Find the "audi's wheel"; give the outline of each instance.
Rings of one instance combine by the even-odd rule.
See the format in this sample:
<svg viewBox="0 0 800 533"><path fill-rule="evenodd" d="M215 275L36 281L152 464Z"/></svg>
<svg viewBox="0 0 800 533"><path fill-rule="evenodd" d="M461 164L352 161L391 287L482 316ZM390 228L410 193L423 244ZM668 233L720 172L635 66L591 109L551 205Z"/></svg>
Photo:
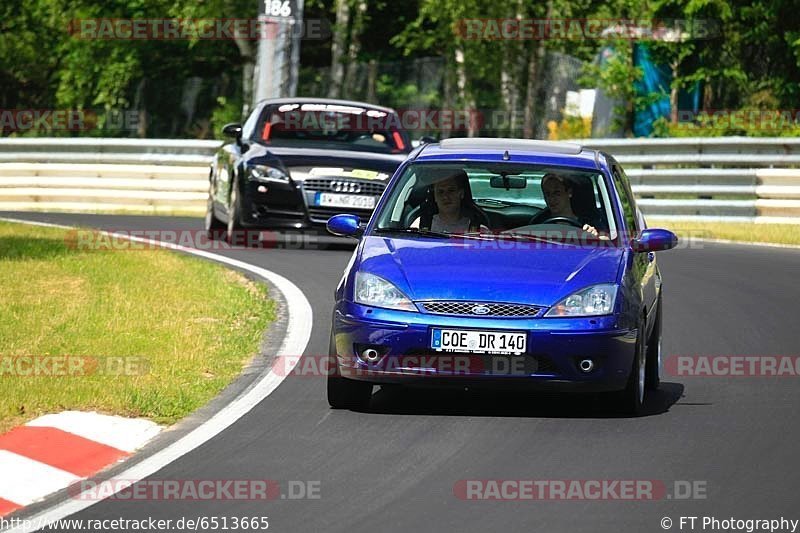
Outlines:
<svg viewBox="0 0 800 533"><path fill-rule="evenodd" d="M230 196L228 219L226 233L226 240L229 244L233 245L242 240L241 239L242 227L240 222L241 210L238 189L238 185L235 180L232 184L231 197Z"/></svg>
<svg viewBox="0 0 800 533"><path fill-rule="evenodd" d="M211 193L209 193L206 212L205 214L204 225L205 230L208 237L213 240L220 240L226 237L226 225L220 220L216 216L214 211L213 200Z"/></svg>

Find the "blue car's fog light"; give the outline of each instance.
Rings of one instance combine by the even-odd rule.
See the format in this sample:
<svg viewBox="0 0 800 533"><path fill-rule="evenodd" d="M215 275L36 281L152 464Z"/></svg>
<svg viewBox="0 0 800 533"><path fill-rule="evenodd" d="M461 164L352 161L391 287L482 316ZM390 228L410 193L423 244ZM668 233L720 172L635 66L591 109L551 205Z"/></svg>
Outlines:
<svg viewBox="0 0 800 533"><path fill-rule="evenodd" d="M382 359L388 352L388 347L383 345L363 344L358 343L354 345L356 355L361 362L371 365L373 365Z"/></svg>

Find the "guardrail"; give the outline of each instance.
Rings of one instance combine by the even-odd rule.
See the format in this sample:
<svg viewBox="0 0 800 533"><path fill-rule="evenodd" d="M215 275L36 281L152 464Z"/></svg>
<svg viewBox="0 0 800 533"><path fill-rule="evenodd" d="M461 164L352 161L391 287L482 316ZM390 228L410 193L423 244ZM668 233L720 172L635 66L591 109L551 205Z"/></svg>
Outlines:
<svg viewBox="0 0 800 533"><path fill-rule="evenodd" d="M0 210L136 211L202 213L205 209L208 169L213 154L220 145L221 141L147 139L70 138L0 138ZM800 148L800 138L727 138L625 139L589 139L577 141L585 146L611 152L625 167L645 215L661 218L722 219L747 221L800 223L800 167Z"/></svg>
<svg viewBox="0 0 800 533"><path fill-rule="evenodd" d="M219 141L155 139L60 138L0 138L0 210L40 210L98 212L204 213L207 198L209 165L216 150L223 144Z"/></svg>
<svg viewBox="0 0 800 533"><path fill-rule="evenodd" d="M589 139L577 141L587 147L611 153L625 168L641 208L646 215L666 219L710 219L752 221L759 223L800 223L800 168L800 151L800 138L719 137L714 138L626 139Z"/></svg>

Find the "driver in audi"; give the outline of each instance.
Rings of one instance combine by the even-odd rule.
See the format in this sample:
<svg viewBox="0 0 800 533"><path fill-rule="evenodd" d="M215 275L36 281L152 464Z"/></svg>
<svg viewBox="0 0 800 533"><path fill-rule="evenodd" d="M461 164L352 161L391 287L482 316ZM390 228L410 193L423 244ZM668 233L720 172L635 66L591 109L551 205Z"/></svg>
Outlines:
<svg viewBox="0 0 800 533"><path fill-rule="evenodd" d="M582 229L596 237L600 237L596 228L597 222L580 217L574 213L571 202L572 194L572 185L565 177L549 173L542 178L541 185L547 207L540 212L531 220L530 224L539 224L550 218L557 217L567 217L579 221L583 224Z"/></svg>

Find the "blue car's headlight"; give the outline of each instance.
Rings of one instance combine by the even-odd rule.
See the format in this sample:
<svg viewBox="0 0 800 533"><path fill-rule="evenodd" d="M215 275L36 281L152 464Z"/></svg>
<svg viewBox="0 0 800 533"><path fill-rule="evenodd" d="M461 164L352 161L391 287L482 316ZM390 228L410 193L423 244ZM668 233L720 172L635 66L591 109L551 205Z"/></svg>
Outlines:
<svg viewBox="0 0 800 533"><path fill-rule="evenodd" d="M617 292L617 285L613 284L598 284L580 290L561 300L546 313L545 317L581 317L607 315L612 313L614 308Z"/></svg>
<svg viewBox="0 0 800 533"><path fill-rule="evenodd" d="M399 289L389 282L382 278L376 275L358 271L355 277L355 299L356 303L377 307L409 311L418 311L409 298L404 295Z"/></svg>
<svg viewBox="0 0 800 533"><path fill-rule="evenodd" d="M276 181L284 183L288 183L289 177L286 173L279 169L273 167L261 165L257 165L255 166L249 167L247 174L248 179L262 181Z"/></svg>

